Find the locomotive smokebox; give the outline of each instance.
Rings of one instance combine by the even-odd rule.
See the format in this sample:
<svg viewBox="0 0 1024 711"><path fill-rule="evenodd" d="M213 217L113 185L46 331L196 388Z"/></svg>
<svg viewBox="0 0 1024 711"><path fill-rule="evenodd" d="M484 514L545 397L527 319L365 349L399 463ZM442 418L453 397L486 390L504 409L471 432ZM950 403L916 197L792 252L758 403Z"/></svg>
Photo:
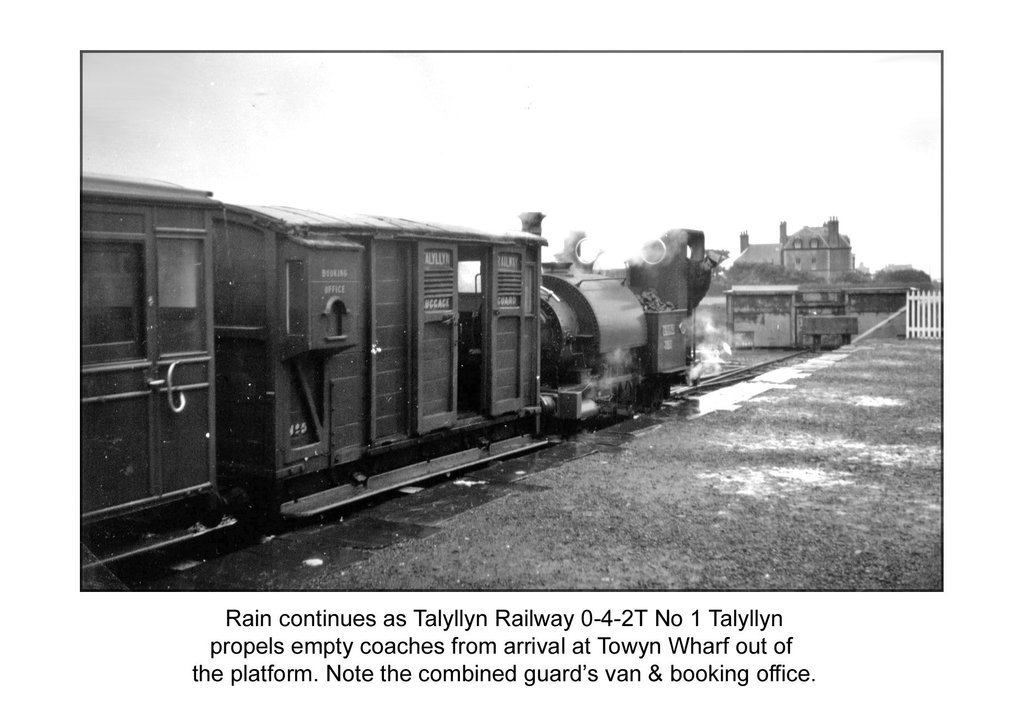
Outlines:
<svg viewBox="0 0 1024 711"><path fill-rule="evenodd" d="M522 225L522 231L540 236L542 235L541 221L547 216L540 212L525 212L518 215Z"/></svg>

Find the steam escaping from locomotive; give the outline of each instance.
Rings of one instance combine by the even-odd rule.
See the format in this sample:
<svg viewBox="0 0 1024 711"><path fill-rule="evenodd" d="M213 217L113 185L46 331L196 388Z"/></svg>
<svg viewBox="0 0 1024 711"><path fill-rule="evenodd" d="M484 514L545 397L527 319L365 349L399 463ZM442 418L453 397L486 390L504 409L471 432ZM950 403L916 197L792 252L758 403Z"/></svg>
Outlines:
<svg viewBox="0 0 1024 711"><path fill-rule="evenodd" d="M722 351L720 348L706 344L699 344L696 349L696 363L690 368L689 375L691 381L696 381L700 379L716 375L722 371L725 361L722 356Z"/></svg>
<svg viewBox="0 0 1024 711"><path fill-rule="evenodd" d="M712 318L705 313L696 317L697 325L697 332L701 335L699 344L696 346L694 363L689 370L689 378L693 381L719 374L726 363L725 356L732 356L732 349L730 345L731 335L727 328L716 326Z"/></svg>
<svg viewBox="0 0 1024 711"><path fill-rule="evenodd" d="M671 263L681 256L685 259L692 259L693 247L690 243L689 230L679 230L670 230L658 238L649 240L642 245L639 253L632 256L629 261L630 266L654 266L664 263ZM699 242L699 250L703 252L703 234L694 232L694 242Z"/></svg>
<svg viewBox="0 0 1024 711"><path fill-rule="evenodd" d="M668 248L661 239L655 239L648 242L644 245L641 251L641 258L644 263L651 265L656 265L662 262L668 255Z"/></svg>

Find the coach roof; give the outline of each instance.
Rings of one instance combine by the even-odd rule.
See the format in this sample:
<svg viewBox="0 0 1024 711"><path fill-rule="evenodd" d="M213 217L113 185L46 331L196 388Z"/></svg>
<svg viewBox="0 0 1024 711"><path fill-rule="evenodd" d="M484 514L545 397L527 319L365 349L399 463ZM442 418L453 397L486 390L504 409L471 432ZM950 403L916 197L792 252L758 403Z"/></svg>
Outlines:
<svg viewBox="0 0 1024 711"><path fill-rule="evenodd" d="M330 231L340 231L355 235L385 234L395 236L434 238L444 240L464 240L502 242L521 242L545 245L547 241L538 235L518 231L503 233L495 233L464 227L386 217L362 215L351 215L343 217L336 217L309 210L277 206L240 206L241 210L278 221L289 227L311 232Z"/></svg>
<svg viewBox="0 0 1024 711"><path fill-rule="evenodd" d="M129 199L197 203L213 206L220 206L219 202L210 198L213 192L186 188L173 183L157 180L88 173L82 173L81 178L81 194Z"/></svg>

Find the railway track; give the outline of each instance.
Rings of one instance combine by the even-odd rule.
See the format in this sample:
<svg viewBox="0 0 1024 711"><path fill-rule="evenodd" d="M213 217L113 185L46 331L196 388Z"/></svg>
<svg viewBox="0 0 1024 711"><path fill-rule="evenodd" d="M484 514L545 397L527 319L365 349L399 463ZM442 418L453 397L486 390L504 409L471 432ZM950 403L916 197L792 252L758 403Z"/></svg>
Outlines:
<svg viewBox="0 0 1024 711"><path fill-rule="evenodd" d="M670 389L670 397L675 400L679 400L748 380L764 373L782 363L806 358L810 356L813 352L803 350L766 361L747 366L732 368L700 381L696 384L688 386L676 386Z"/></svg>
<svg viewBox="0 0 1024 711"><path fill-rule="evenodd" d="M406 498L415 491L415 496L427 495L424 505L407 507L432 512L450 505L460 510L464 504L454 502L471 494L468 486L442 487L454 477L469 479L471 484L489 484L501 491L502 487L531 488L524 480L530 475L573 459L601 452L611 452L624 446L645 430L658 426L665 418L673 416L670 407L663 412L610 423L582 432L567 440L557 437L550 438L549 443L534 453L512 457L482 468L478 465L449 472L430 481L365 503L343 507L344 516L339 519L337 514L302 524L293 523L273 532L285 539L295 536L304 537L319 527L336 525L339 520L355 524L364 519L388 518L388 500ZM102 590L120 586L132 589L153 589L160 579L176 576L189 567L182 567L182 561L214 562L254 548L267 540L237 531L182 547L178 550L148 554L115 567L112 575L102 569L95 571L100 575L107 573L107 579L100 579L96 587ZM782 364L809 357L811 352L799 351L748 366L735 367L693 385L672 388L670 400L678 402L751 379ZM391 526L382 526L378 532L380 541L374 540L374 526L365 524L368 531L355 547L364 550L378 549L395 542L384 538L394 535ZM419 520L414 514L410 520L402 519L402 524L429 528L437 523L430 518ZM489 497L477 495L476 505L489 501ZM335 541L342 546L350 545L346 540Z"/></svg>

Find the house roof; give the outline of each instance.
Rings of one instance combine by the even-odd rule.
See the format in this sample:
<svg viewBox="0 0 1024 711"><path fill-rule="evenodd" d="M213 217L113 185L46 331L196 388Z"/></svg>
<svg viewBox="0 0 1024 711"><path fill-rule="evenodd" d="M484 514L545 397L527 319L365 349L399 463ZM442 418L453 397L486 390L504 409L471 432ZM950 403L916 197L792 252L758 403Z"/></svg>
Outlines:
<svg viewBox="0 0 1024 711"><path fill-rule="evenodd" d="M828 230L827 226L813 227L804 226L794 234L786 236L785 249L792 249L792 241L799 238L805 241L815 237L821 239L824 247L829 246L833 248L849 248L851 245L848 235L839 234L839 245L828 245L827 241L828 235Z"/></svg>
<svg viewBox="0 0 1024 711"><path fill-rule="evenodd" d="M735 258L733 264L749 263L747 264L760 263L781 264L780 249L780 245L776 243L769 243L767 244L752 244Z"/></svg>

